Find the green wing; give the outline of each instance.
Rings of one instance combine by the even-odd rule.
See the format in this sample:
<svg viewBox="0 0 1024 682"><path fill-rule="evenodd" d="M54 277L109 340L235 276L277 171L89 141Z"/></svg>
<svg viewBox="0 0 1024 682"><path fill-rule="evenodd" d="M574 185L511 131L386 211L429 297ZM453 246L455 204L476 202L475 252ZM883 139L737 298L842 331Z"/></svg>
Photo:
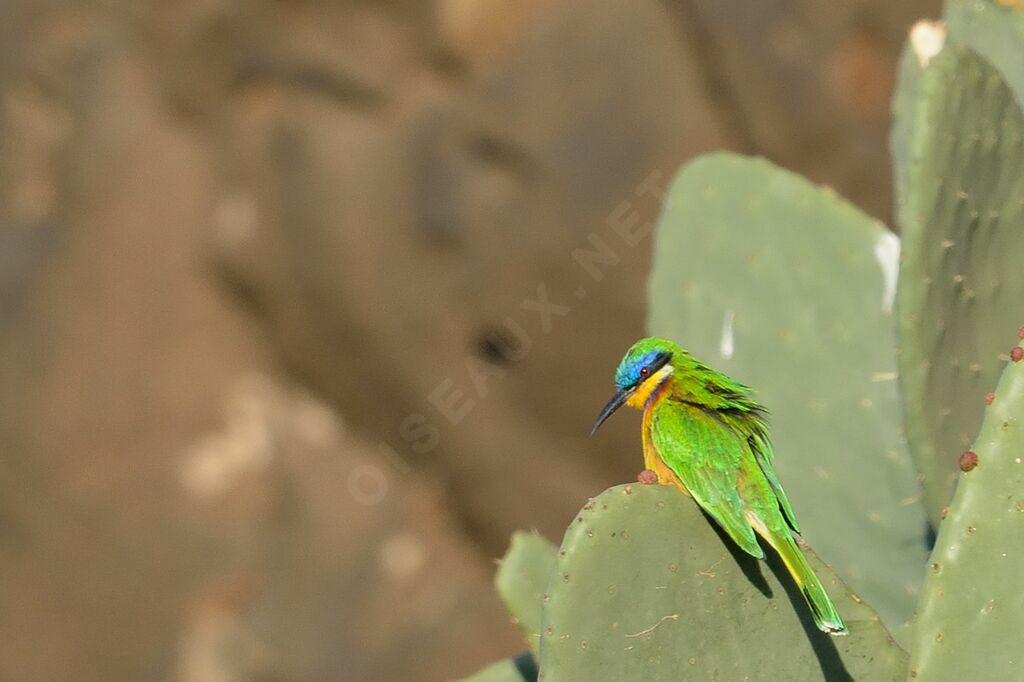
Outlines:
<svg viewBox="0 0 1024 682"><path fill-rule="evenodd" d="M745 506L738 491L744 456L750 458L747 441L713 415L698 407L670 400L666 400L654 408L652 427L652 441L660 457L677 475L698 503L732 538L745 551L758 558L763 558L764 554L749 523L744 515Z"/></svg>
<svg viewBox="0 0 1024 682"><path fill-rule="evenodd" d="M773 451L766 433L762 431L750 436L750 447L761 470L774 492L780 506L790 527L796 532L800 532L795 516L787 497L773 469Z"/></svg>

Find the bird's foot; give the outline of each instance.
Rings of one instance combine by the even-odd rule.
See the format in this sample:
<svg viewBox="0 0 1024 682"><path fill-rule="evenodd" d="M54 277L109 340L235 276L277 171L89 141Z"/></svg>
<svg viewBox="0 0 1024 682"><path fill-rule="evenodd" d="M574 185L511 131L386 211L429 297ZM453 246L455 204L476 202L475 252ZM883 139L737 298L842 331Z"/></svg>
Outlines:
<svg viewBox="0 0 1024 682"><path fill-rule="evenodd" d="M647 469L643 469L638 475L637 481L641 484L646 485L650 485L658 483L658 476L654 471Z"/></svg>

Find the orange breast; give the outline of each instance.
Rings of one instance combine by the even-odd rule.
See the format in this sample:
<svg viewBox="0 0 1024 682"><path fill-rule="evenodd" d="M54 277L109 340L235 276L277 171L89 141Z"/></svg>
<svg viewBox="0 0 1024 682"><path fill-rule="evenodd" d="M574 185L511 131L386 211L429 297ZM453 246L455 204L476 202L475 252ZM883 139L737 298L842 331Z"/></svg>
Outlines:
<svg viewBox="0 0 1024 682"><path fill-rule="evenodd" d="M689 494L687 489L677 475L667 466L654 445L652 436L654 407L667 395L667 383L656 392L653 398L646 406L643 412L642 431L644 460L646 468L656 473L660 484L673 484L684 493Z"/></svg>

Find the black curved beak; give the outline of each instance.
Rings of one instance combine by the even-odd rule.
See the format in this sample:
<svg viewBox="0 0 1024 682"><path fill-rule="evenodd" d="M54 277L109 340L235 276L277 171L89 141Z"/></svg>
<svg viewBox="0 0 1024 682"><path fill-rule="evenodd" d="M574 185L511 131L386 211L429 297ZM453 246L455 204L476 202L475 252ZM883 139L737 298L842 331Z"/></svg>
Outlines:
<svg viewBox="0 0 1024 682"><path fill-rule="evenodd" d="M623 405L636 388L628 388L617 391L601 411L593 425L590 435L593 436L601 425L605 421L619 408Z"/></svg>

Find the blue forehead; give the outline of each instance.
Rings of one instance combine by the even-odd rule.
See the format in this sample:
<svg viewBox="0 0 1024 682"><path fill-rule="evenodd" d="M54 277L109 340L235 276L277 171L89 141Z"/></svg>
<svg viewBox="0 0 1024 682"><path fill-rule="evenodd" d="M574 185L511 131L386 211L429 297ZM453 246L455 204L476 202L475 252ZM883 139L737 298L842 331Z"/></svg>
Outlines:
<svg viewBox="0 0 1024 682"><path fill-rule="evenodd" d="M622 389L633 385L640 379L640 370L655 360L658 355L658 351L652 351L647 353L630 356L625 357L616 372L615 382L618 389Z"/></svg>

